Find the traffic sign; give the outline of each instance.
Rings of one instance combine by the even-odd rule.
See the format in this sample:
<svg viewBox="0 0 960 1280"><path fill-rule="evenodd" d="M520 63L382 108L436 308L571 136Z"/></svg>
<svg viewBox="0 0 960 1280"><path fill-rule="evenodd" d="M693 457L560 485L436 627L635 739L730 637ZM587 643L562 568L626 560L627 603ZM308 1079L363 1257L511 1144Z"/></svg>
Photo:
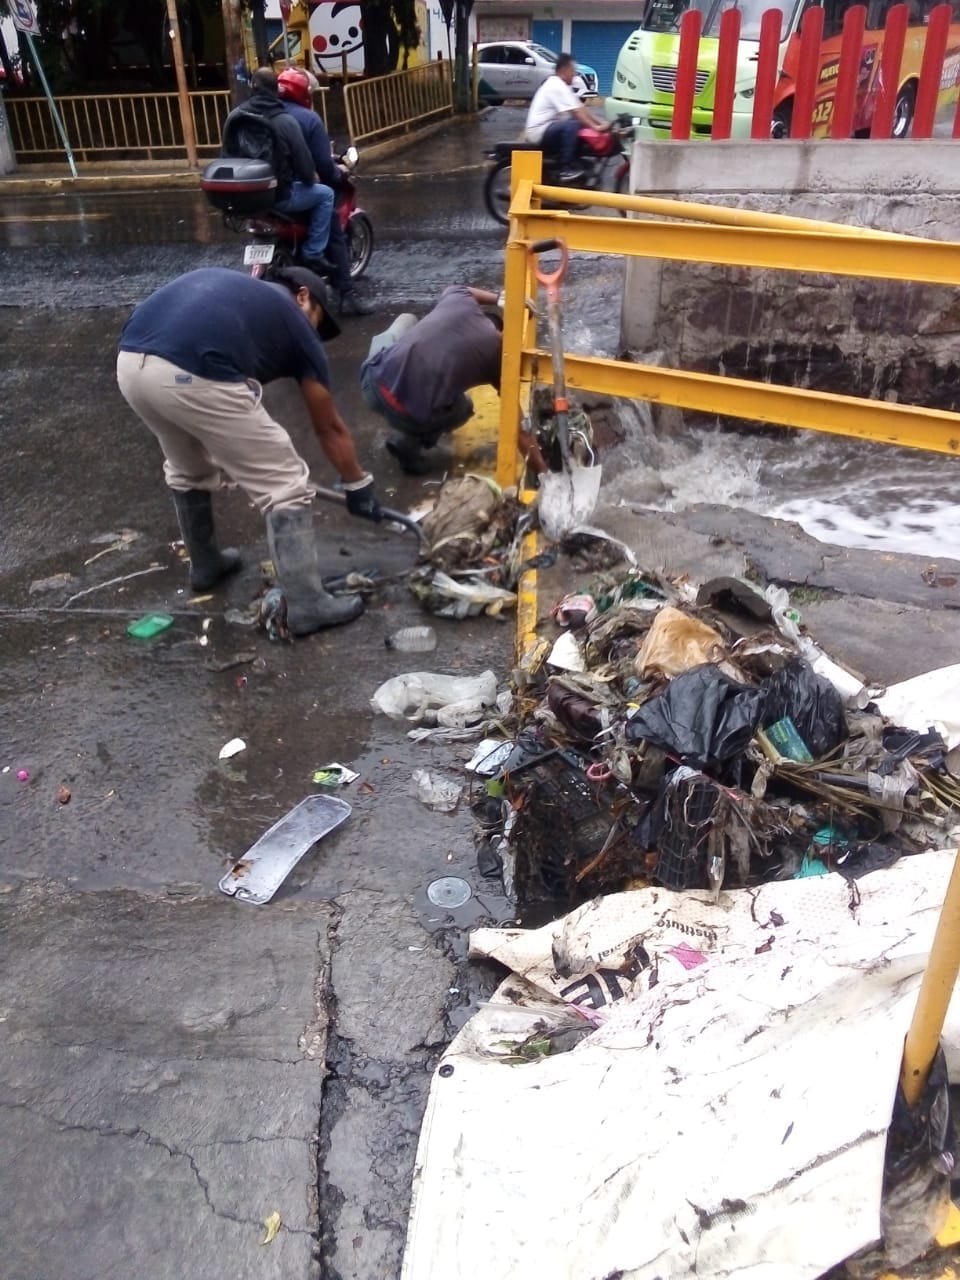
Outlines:
<svg viewBox="0 0 960 1280"><path fill-rule="evenodd" d="M36 11L32 0L9 0L10 12L15 28L26 33L34 35L39 34L39 27L37 21Z"/></svg>

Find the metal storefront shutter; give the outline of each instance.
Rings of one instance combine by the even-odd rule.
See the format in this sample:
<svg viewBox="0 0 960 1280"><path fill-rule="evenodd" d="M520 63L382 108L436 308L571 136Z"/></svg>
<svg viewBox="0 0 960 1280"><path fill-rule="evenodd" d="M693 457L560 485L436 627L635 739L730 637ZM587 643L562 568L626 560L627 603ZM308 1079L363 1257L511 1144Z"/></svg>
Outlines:
<svg viewBox="0 0 960 1280"><path fill-rule="evenodd" d="M616 63L622 46L637 27L638 22L607 21L583 21L573 20L572 25L572 46L570 51L576 59L594 67L598 74L598 92L603 96L607 96L611 90Z"/></svg>
<svg viewBox="0 0 960 1280"><path fill-rule="evenodd" d="M558 53L563 51L561 47L563 25L561 21L537 20L533 19L531 39Z"/></svg>

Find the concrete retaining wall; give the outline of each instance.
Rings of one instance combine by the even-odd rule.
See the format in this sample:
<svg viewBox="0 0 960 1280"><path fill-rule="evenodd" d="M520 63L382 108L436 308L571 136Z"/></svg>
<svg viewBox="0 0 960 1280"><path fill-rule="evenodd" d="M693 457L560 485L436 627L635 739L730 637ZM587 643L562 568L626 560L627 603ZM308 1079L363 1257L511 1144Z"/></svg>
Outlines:
<svg viewBox="0 0 960 1280"><path fill-rule="evenodd" d="M669 365L937 407L960 409L960 292L951 288L803 273L634 259L628 262L622 326L622 346L636 354L659 352ZM659 143L638 143L634 150L631 185L635 192L773 212L951 240L960 239L960 141L895 142Z"/></svg>

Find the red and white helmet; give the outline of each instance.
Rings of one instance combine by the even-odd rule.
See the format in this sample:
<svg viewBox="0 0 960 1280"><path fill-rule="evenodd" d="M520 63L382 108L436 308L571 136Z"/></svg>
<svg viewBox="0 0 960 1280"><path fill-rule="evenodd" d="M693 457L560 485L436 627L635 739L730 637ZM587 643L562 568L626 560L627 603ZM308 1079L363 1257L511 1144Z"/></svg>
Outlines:
<svg viewBox="0 0 960 1280"><path fill-rule="evenodd" d="M288 99L304 107L312 108L312 99L310 78L304 70L297 68L287 68L280 73L277 79L279 93L281 98Z"/></svg>

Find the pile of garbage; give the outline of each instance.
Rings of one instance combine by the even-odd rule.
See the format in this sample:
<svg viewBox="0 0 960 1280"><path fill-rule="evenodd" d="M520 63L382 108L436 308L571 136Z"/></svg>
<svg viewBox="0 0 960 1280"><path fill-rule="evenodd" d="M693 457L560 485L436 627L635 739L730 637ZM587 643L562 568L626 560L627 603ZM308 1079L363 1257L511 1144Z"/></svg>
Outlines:
<svg viewBox="0 0 960 1280"><path fill-rule="evenodd" d="M805 633L785 590L722 577L697 587L632 568L599 576L590 592L564 598L553 609L557 637L539 643L518 668L509 745L490 743L484 791L474 808L482 824L480 869L503 874L506 891L523 904L547 902L569 905L642 884L712 892L837 870L851 880L909 854L945 844L945 834L960 820L960 733L911 706L908 684L884 694L834 662Z"/></svg>

